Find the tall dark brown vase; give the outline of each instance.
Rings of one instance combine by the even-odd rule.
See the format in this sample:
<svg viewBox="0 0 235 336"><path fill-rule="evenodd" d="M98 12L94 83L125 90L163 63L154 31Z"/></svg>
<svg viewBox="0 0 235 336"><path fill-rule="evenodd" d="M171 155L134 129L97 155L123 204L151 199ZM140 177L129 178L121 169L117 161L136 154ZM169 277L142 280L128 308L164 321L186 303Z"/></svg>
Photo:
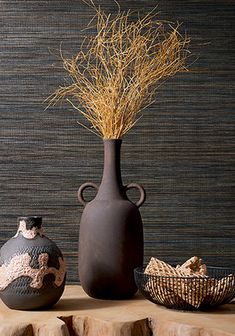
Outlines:
<svg viewBox="0 0 235 336"><path fill-rule="evenodd" d="M134 279L133 271L137 266L142 266L143 260L143 228L140 213L138 209L143 203L145 199L145 191L139 184L131 184L123 186L121 177L120 162L120 150L122 141L118 139L114 140L104 140L104 168L102 181L99 187L93 183L86 183L81 186L78 191L78 199L85 207L82 215L80 224L79 247L79 274L82 287L89 296L102 299L125 299L134 295L137 290ZM90 202L86 204L83 195L83 190L88 187L92 187L98 190L95 198ZM131 188L138 188L140 192L140 198L138 202L133 203L127 199L126 191Z"/></svg>

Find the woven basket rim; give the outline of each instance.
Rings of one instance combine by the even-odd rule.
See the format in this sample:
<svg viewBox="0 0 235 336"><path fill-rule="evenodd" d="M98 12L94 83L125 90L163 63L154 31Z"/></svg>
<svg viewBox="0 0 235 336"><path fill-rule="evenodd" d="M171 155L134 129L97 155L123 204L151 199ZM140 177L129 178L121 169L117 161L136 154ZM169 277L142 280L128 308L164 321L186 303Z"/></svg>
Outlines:
<svg viewBox="0 0 235 336"><path fill-rule="evenodd" d="M211 266L207 266L207 269L213 270L228 271L228 274L230 271L230 274L217 276L213 276L197 275L193 276L193 275L184 276L176 275L156 275L152 274L144 273L145 267L138 267L134 269L134 272L144 275L147 277L158 278L177 279L190 279L188 280L196 279L201 281L202 280L211 280L221 278L231 278L235 277L235 269L227 267L221 267Z"/></svg>

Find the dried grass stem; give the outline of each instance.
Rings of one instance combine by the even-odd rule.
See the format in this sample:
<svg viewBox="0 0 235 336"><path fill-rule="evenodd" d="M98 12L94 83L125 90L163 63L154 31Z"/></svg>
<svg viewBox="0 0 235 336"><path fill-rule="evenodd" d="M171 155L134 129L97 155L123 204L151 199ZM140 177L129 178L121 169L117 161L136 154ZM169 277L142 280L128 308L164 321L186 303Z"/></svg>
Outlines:
<svg viewBox="0 0 235 336"><path fill-rule="evenodd" d="M133 127L140 116L140 111L154 101L156 91L160 82L180 71L186 71L185 62L188 53L187 48L190 39L179 34L179 24L174 29L171 25L159 21L150 13L134 22L129 22L130 12L119 12L114 18L96 7L96 14L92 22L96 21L96 35L84 38L80 51L71 59L66 58L61 54L64 68L71 78L71 84L59 87L49 98L49 105L53 105L62 99L67 99L69 103L91 123L91 130L101 137L108 139L120 138Z"/></svg>

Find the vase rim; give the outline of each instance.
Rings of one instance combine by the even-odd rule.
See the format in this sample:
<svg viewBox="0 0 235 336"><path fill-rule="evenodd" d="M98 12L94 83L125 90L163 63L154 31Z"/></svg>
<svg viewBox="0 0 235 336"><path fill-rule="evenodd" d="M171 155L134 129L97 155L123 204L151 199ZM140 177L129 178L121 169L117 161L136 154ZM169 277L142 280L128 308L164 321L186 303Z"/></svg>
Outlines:
<svg viewBox="0 0 235 336"><path fill-rule="evenodd" d="M18 219L19 220L31 219L34 220L42 220L42 216L36 215L29 215L27 216L19 216Z"/></svg>
<svg viewBox="0 0 235 336"><path fill-rule="evenodd" d="M122 139L120 138L111 138L113 139L109 138L111 139L107 138L103 138L103 141L106 142L122 142Z"/></svg>
<svg viewBox="0 0 235 336"><path fill-rule="evenodd" d="M42 216L21 216L17 218L17 220L20 226L20 222L23 221L27 224L25 225L30 228L35 227L41 228L42 224Z"/></svg>

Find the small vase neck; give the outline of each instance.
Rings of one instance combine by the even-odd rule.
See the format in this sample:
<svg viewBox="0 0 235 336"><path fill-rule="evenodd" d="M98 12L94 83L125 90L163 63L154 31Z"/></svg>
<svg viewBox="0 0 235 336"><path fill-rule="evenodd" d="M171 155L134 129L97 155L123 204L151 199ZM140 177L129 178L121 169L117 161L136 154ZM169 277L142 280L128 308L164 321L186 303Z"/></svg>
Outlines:
<svg viewBox="0 0 235 336"><path fill-rule="evenodd" d="M125 195L121 177L120 158L121 145L122 141L121 139L106 139L102 142L104 142L104 162L103 175L102 179L96 199L121 199L125 198Z"/></svg>
<svg viewBox="0 0 235 336"><path fill-rule="evenodd" d="M42 237L43 236L42 221L42 217L36 216L32 216L30 217L18 217L18 229L16 235L13 237L16 238L20 233L24 238L28 239L32 239L36 237L38 235Z"/></svg>

